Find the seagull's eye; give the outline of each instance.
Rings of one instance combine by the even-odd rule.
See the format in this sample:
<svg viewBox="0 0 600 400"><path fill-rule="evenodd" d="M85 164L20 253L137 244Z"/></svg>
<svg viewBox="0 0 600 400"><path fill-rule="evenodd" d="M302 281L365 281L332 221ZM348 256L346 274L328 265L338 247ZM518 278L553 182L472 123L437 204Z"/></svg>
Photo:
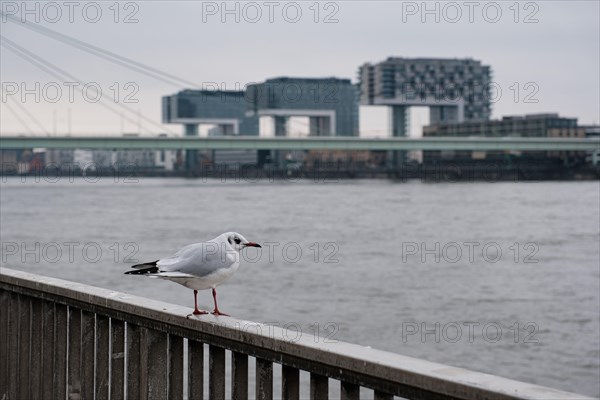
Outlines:
<svg viewBox="0 0 600 400"><path fill-rule="evenodd" d="M241 240L240 239L236 237L235 239L234 237L234 240L236 244L240 244L241 242Z"/></svg>

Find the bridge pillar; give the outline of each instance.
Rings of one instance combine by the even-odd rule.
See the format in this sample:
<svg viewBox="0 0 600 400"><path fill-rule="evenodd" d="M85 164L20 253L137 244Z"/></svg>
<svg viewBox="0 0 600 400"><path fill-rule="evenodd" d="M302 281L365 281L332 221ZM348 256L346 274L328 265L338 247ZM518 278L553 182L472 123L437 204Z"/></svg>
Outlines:
<svg viewBox="0 0 600 400"><path fill-rule="evenodd" d="M309 136L331 136L332 133L330 128L330 124L329 117L309 117Z"/></svg>
<svg viewBox="0 0 600 400"><path fill-rule="evenodd" d="M236 125L232 124L218 124L217 127L218 135L227 136L238 134L236 130Z"/></svg>
<svg viewBox="0 0 600 400"><path fill-rule="evenodd" d="M275 132L274 133L276 137L283 137L287 136L288 132L287 126L288 120L288 116L274 116L274 128ZM271 150L271 158L272 162L274 162L281 165L284 161L284 157L285 151L275 150Z"/></svg>
<svg viewBox="0 0 600 400"><path fill-rule="evenodd" d="M408 136L409 122L409 116L408 112L410 107L404 106L392 106L392 137L404 137Z"/></svg>
<svg viewBox="0 0 600 400"><path fill-rule="evenodd" d="M274 120L275 136L287 136L287 127L288 117L286 116L273 116Z"/></svg>
<svg viewBox="0 0 600 400"><path fill-rule="evenodd" d="M409 136L409 107L405 106L392 106L391 125L392 137L405 137ZM406 157L406 152L402 151L390 151L388 155L388 162L391 168L397 169L402 164Z"/></svg>
<svg viewBox="0 0 600 400"><path fill-rule="evenodd" d="M461 122L461 119L459 115L459 106L430 106L430 124L445 123Z"/></svg>
<svg viewBox="0 0 600 400"><path fill-rule="evenodd" d="M188 174L192 173L197 169L198 159L198 150L186 150L185 157L185 169ZM188 137L189 136L198 136L198 124L184 124L184 136Z"/></svg>
<svg viewBox="0 0 600 400"><path fill-rule="evenodd" d="M187 136L198 136L198 124L185 124L184 127L184 135Z"/></svg>

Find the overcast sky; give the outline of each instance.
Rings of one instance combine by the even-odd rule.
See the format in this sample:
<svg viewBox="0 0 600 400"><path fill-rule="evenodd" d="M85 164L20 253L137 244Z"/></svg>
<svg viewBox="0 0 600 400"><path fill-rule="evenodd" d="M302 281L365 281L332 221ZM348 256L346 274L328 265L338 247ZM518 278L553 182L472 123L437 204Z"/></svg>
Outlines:
<svg viewBox="0 0 600 400"><path fill-rule="evenodd" d="M503 93L493 104L493 118L516 114L555 112L568 117L577 117L582 124L598 124L600 120L600 56L599 1L480 2L427 2L425 11L422 2L381 1L289 2L227 2L228 13L224 13L222 2L177 1L146 1L124 2L75 2L71 7L59 1L50 6L45 2L27 2L30 12L26 14L21 1L1 1L2 11L44 26L138 61L195 83L223 83L227 90L276 76L324 77L333 76L357 80L357 68L365 62L379 62L390 56L472 58L491 66L494 80ZM3 18L0 27L3 36L63 69L81 81L97 83L105 96L119 103L111 106L123 113L122 117L85 98L77 89L71 102L63 82L23 60L5 48L1 49L1 79L4 90L1 107L1 134L27 133L88 134L137 132L140 124L144 135L161 131L182 132L179 125L157 126L147 122L145 117L160 122L160 97L183 88L155 80L24 28ZM363 129L385 129L385 114L362 110ZM62 86L62 96L54 103L56 86ZM21 94L23 87L31 91L22 103ZM134 114L121 110L121 104L127 106Z"/></svg>

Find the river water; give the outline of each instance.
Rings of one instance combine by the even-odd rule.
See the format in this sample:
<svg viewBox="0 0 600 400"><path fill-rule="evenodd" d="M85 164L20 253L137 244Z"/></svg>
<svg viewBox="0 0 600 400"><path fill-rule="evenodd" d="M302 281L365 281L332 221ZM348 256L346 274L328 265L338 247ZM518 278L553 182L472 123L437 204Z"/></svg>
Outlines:
<svg viewBox="0 0 600 400"><path fill-rule="evenodd" d="M153 261L187 244L210 239L225 231L237 231L250 240L263 244L262 253L247 248L238 274L219 288L219 308L235 317L284 326L307 333L317 332L325 338L350 342L466 368L599 397L600 187L598 182L423 183L376 180L245 182L214 180L102 178L98 181L62 178L54 182L5 177L0 185L2 266L80 282L193 307L192 291L174 283L121 274L135 261ZM199 294L201 308L212 309L212 299L208 291Z"/></svg>

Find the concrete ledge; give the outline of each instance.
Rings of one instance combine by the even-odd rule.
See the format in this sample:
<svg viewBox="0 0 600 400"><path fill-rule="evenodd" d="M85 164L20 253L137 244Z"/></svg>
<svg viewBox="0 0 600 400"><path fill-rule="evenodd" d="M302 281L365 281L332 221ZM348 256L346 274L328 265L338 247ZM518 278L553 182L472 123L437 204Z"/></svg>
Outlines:
<svg viewBox="0 0 600 400"><path fill-rule="evenodd" d="M0 272L0 289L34 297L58 302L149 328L167 332L269 360L385 392L412 398L509 399L590 399L584 396L431 362L342 342L331 343L315 342L313 336L296 338L296 332L239 319L206 315L188 319L189 308L73 282L2 268Z"/></svg>

